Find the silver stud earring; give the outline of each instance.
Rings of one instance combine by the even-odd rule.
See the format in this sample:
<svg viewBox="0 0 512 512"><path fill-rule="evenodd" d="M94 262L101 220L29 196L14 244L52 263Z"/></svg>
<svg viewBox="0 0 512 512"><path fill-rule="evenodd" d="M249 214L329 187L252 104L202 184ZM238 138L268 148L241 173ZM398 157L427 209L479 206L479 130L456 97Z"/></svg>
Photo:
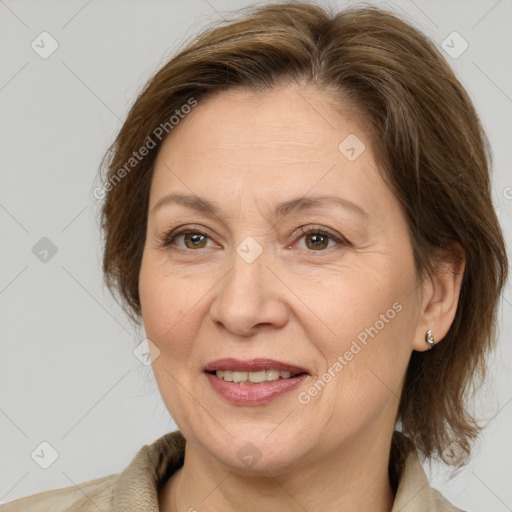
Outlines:
<svg viewBox="0 0 512 512"><path fill-rule="evenodd" d="M425 339L426 342L429 346L429 350L430 350L434 347L435 343L435 340L431 329L426 330Z"/></svg>

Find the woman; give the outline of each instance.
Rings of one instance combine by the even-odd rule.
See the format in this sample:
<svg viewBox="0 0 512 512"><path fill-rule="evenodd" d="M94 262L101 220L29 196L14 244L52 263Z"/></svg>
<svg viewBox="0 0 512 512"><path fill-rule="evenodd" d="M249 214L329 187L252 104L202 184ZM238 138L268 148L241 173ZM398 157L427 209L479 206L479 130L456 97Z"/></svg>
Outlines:
<svg viewBox="0 0 512 512"><path fill-rule="evenodd" d="M470 99L437 49L420 32L391 14L376 8L351 9L335 14L308 3L291 2L260 7L202 34L158 71L138 97L106 159L102 226L105 235L104 272L109 289L119 294L131 319L144 322L155 378L166 406L179 429L144 447L122 473L17 500L1 510L225 511L236 510L436 511L459 510L430 486L418 457L439 458L457 467L465 462L479 430L464 401L465 391L485 366L485 355L495 342L496 310L508 269L503 239L491 200L486 139Z"/></svg>

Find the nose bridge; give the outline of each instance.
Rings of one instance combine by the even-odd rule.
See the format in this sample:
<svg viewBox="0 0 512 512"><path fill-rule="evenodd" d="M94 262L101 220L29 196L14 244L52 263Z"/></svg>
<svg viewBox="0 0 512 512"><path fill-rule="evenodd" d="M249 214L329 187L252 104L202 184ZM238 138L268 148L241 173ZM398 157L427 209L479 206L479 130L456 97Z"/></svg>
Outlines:
<svg viewBox="0 0 512 512"><path fill-rule="evenodd" d="M265 237L258 237L258 241L254 236L247 236L234 248L234 252L232 260L232 267L233 279L240 279L242 282L247 281L249 285L260 283L259 291L263 293L267 275L269 272L267 265L273 265L270 247L265 247Z"/></svg>
<svg viewBox="0 0 512 512"><path fill-rule="evenodd" d="M267 267L268 262L268 256L258 242L251 237L241 242L234 250L232 256L232 266L219 285L219 290L211 309L214 321L222 323L229 330L237 334L244 335L250 334L258 324L270 324L281 327L286 322L287 314L286 306L283 299L279 294L279 290L272 273Z"/></svg>

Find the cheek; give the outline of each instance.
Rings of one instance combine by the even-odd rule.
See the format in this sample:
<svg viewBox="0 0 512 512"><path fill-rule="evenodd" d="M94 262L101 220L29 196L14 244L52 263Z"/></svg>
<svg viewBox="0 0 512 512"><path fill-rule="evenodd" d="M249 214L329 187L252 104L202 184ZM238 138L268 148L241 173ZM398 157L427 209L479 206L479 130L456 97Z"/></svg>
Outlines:
<svg viewBox="0 0 512 512"><path fill-rule="evenodd" d="M306 391L307 396L301 395L302 403L308 402L316 417L324 418L331 425L336 425L334 437L338 436L340 429L348 435L380 421L393 421L399 401L403 376L411 353L399 340L403 330L403 320L400 313L376 334L372 329L362 330L358 327L347 332L334 343L323 347L326 349L325 358L329 363L323 374L317 376L312 386ZM330 380L324 385L316 385L319 380ZM375 319L368 325L374 329Z"/></svg>
<svg viewBox="0 0 512 512"><path fill-rule="evenodd" d="M394 410L398 407L404 377L412 351L410 339L413 334L413 311L400 301L400 310L382 308L375 311L376 315L368 319L367 325L357 333L354 331L349 343L343 348L347 349L343 356L346 363L341 373L342 377L339 382L340 409L352 408L363 416L378 417L385 408L390 407ZM386 314L387 310L396 314ZM387 324L381 317L387 319ZM399 302L394 303L397 307ZM388 306L384 301L383 305Z"/></svg>
<svg viewBox="0 0 512 512"><path fill-rule="evenodd" d="M165 255L154 254L150 251L146 251L142 261L139 280L139 293L143 318L158 337L162 337L181 319L188 313L199 300L201 293L196 284L192 286L189 279L178 276L169 270L170 266Z"/></svg>
<svg viewBox="0 0 512 512"><path fill-rule="evenodd" d="M381 269L372 275L365 272L349 274L333 283L328 292L323 298L316 294L310 295L313 305L321 305L320 314L323 323L329 327L328 336L310 336L323 356L325 366L318 378L330 379L333 384L325 384L333 390L331 397L339 406L340 410L360 410L374 404L386 402L389 398L398 400L400 393L400 385L412 351L411 344L415 329L416 313L410 288L414 278L414 273L408 274L403 267L401 277L394 271ZM331 378L326 373L336 376ZM374 406L376 412L380 407Z"/></svg>
<svg viewBox="0 0 512 512"><path fill-rule="evenodd" d="M142 262L139 283L139 292L143 322L147 338L157 345L162 354L173 348L172 340L181 340L187 336L185 319L193 306L193 300L187 292L184 286L180 286L180 280L163 271L162 267L154 263L150 257L145 257Z"/></svg>
<svg viewBox="0 0 512 512"><path fill-rule="evenodd" d="M146 335L159 349L159 356L152 362L156 379L167 382L166 387L175 387L174 381L167 375L166 370L183 379L187 379L197 370L200 359L196 353L198 349L196 341L201 337L199 331L204 325L204 318L208 311L209 292L215 285L214 275L199 277L192 272L169 271L170 267L167 257L148 251L143 258L139 281L139 291L143 322Z"/></svg>
<svg viewBox="0 0 512 512"><path fill-rule="evenodd" d="M152 369L158 388L169 413L175 421L181 420L188 409L186 400L188 396L183 396L182 387L179 383L186 382L187 374L187 362L190 358L190 353L194 336L192 326L198 324L193 322L193 302L189 299L190 293L186 293L185 288L179 286L180 280L165 273L156 265L152 265L149 258L142 263L140 276L139 287L142 315L146 336L157 348L158 356L153 358Z"/></svg>

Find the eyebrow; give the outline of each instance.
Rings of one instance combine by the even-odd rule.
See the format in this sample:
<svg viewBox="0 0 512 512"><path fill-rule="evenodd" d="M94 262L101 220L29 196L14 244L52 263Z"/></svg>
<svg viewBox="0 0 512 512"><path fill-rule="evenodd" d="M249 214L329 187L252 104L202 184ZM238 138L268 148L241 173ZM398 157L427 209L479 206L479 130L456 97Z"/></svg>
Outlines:
<svg viewBox="0 0 512 512"><path fill-rule="evenodd" d="M345 198L331 195L324 195L322 196L304 196L280 203L276 207L274 213L274 217L278 219L283 217L293 210L297 211L301 211L312 208L332 205L339 206L353 213L366 219L370 217L368 213L359 205ZM162 197L157 202L152 209L152 213L165 205L174 204L197 210L198 211L216 216L222 214L222 209L218 203L193 195L174 193Z"/></svg>

